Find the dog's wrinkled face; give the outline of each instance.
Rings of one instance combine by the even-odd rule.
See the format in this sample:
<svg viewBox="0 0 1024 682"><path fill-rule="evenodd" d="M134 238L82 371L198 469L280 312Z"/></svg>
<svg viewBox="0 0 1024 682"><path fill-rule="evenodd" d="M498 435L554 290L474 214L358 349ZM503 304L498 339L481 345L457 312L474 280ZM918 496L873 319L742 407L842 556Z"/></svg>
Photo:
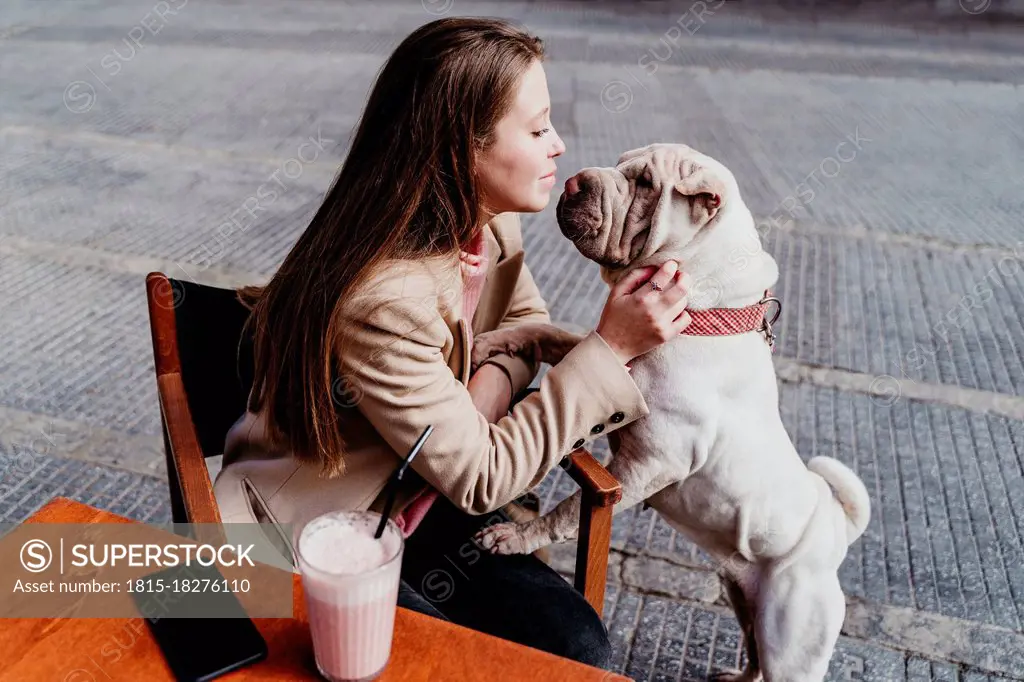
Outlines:
<svg viewBox="0 0 1024 682"><path fill-rule="evenodd" d="M556 209L557 221L562 232L584 256L613 272L641 262L660 251L678 251L695 238L699 232L709 226L731 197L738 196L735 178L722 164L682 144L655 144L625 152L614 168L585 168L568 180Z"/></svg>

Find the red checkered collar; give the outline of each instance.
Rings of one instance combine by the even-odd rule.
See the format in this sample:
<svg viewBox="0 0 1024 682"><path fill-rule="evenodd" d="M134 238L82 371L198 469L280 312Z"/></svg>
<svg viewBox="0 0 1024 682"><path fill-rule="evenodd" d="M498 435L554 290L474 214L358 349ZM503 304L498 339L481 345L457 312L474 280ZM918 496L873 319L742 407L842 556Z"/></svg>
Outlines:
<svg viewBox="0 0 1024 682"><path fill-rule="evenodd" d="M775 335L772 331L772 326L781 314L781 302L771 294L771 290L766 290L763 298L757 303L741 308L715 308L700 310L688 310L692 321L683 332L684 335L705 336L715 336L730 335L754 331L762 332L768 345L774 350ZM767 314L769 306L773 303L777 305L776 309L770 320Z"/></svg>

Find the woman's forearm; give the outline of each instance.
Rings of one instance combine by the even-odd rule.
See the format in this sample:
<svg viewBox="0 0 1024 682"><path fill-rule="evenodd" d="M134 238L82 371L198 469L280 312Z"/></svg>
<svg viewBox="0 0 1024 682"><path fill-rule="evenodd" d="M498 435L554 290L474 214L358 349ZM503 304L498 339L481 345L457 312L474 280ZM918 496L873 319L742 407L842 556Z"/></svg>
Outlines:
<svg viewBox="0 0 1024 682"><path fill-rule="evenodd" d="M484 364L470 378L467 388L477 409L490 423L494 423L507 414L513 397L513 389L506 373L502 369L491 364Z"/></svg>

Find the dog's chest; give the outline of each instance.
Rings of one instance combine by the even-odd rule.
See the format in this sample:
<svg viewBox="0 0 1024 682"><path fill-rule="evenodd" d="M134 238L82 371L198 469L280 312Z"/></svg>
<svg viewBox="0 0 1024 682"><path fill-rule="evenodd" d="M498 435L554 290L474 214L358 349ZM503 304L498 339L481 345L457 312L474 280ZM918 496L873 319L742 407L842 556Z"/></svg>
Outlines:
<svg viewBox="0 0 1024 682"><path fill-rule="evenodd" d="M758 333L747 333L727 336L686 336L661 346L633 360L631 373L634 381L652 410L658 407L673 408L690 401L707 402L710 398L737 397L747 393L757 393L766 381L774 386L774 371L768 346Z"/></svg>
<svg viewBox="0 0 1024 682"><path fill-rule="evenodd" d="M634 360L631 374L648 407L649 415L628 425L620 435L626 452L632 450L668 452L681 469L690 472L707 462L719 446L725 446L737 438L744 439L751 420L773 424L779 420L776 378L767 345L759 334L750 333L740 335L713 337L688 336L664 345Z"/></svg>

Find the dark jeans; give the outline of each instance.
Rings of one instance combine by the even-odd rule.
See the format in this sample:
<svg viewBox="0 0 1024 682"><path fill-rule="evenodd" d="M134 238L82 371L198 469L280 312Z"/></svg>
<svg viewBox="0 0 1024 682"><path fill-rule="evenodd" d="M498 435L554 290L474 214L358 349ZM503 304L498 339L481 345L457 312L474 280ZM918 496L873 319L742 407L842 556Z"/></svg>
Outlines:
<svg viewBox="0 0 1024 682"><path fill-rule="evenodd" d="M435 501L420 525L406 541L402 567L402 580L398 601L399 605L479 631L601 668L608 667L611 652L607 629L596 612L576 590L554 570L532 555L493 555L476 544L472 537L481 527L511 520L502 511L476 516L464 513L442 496Z"/></svg>

